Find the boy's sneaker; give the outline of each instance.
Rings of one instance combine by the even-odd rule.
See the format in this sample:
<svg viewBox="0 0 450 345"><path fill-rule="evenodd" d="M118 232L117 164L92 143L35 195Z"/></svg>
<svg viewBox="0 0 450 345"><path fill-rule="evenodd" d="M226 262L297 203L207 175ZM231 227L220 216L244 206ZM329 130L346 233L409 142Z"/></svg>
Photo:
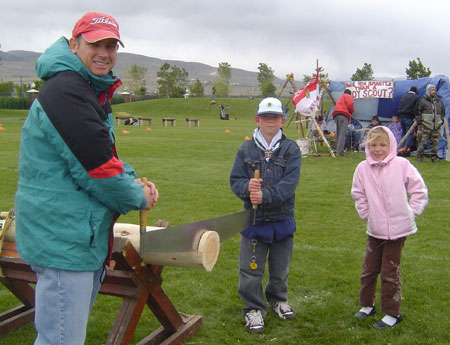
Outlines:
<svg viewBox="0 0 450 345"><path fill-rule="evenodd" d="M251 310L245 314L246 330L250 333L263 333L264 331L264 321L260 310Z"/></svg>
<svg viewBox="0 0 450 345"><path fill-rule="evenodd" d="M277 315L282 319L291 319L294 317L294 313L291 307L285 302L276 302L272 307L272 308Z"/></svg>

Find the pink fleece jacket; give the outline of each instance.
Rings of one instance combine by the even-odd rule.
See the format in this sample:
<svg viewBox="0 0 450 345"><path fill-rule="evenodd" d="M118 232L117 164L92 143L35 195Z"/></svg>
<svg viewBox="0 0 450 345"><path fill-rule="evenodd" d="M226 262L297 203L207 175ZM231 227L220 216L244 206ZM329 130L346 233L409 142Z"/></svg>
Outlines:
<svg viewBox="0 0 450 345"><path fill-rule="evenodd" d="M397 143L393 134L387 127L381 127L388 133L390 141L390 150L388 155L383 161L375 162L371 155L367 144L365 149L366 160L360 163L355 170L351 193L357 212L362 219L367 221L367 234L378 239L392 240L413 234L418 230L414 219L422 214L428 202L428 191L424 181L418 170L405 158L397 156Z"/></svg>

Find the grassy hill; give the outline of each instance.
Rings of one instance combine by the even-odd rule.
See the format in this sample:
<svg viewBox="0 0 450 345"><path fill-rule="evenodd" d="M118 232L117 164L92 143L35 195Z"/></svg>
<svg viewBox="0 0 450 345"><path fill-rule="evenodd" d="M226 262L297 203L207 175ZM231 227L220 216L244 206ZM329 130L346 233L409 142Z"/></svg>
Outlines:
<svg viewBox="0 0 450 345"><path fill-rule="evenodd" d="M164 117L180 117L180 120L186 117L197 117L203 120L215 120L219 119L219 108L220 104L229 105L230 109L230 117L236 117L241 120L244 119L253 118L258 106L260 99L255 99L251 100L244 98L216 98L216 105L210 105L210 99L202 98L191 98L187 99L163 99L146 101L129 104L120 104L114 106L114 110L120 112L128 110L131 114L139 116L154 117L157 119Z"/></svg>

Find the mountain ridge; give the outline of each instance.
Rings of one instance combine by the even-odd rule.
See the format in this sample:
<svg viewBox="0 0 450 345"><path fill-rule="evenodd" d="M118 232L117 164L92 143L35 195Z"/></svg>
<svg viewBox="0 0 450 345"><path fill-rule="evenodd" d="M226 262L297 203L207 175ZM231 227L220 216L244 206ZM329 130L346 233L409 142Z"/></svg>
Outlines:
<svg viewBox="0 0 450 345"><path fill-rule="evenodd" d="M211 92L212 83L217 79L217 68L200 62L190 62L179 60L175 60L161 59L138 54L128 53L118 53L117 61L113 70L121 79L125 79L126 73L133 64L147 68L146 81L145 85L148 91L152 93L157 92L157 79L156 74L159 70L161 65L166 62L184 69L188 72L188 80L191 85L197 78L205 85L205 95ZM21 83L31 84L35 80L39 79L35 72L35 64L37 60L42 53L23 50L15 50L4 52L0 50L0 78L3 82L12 81L16 84ZM258 73L232 67L231 80L231 96L238 96L242 95L255 96L259 95L259 84L257 78ZM281 78L275 77L273 82L278 91L284 82Z"/></svg>

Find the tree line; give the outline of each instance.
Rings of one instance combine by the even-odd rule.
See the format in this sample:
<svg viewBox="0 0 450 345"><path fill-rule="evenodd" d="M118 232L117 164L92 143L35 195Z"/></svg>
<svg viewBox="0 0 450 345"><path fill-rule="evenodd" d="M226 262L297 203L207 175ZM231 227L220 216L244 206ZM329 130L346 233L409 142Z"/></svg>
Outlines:
<svg viewBox="0 0 450 345"><path fill-rule="evenodd" d="M159 98L175 98L182 97L187 93L192 97L204 97L204 87L201 81L197 78L194 83L189 84L188 79L188 72L183 68L168 63L164 63L157 73L158 92ZM228 97L231 89L231 83L230 83L232 71L231 65L227 62L222 62L218 64L217 73L217 78L213 83L212 89L217 97ZM275 77L273 69L265 63L259 63L257 77L260 89L260 94L263 98L276 95L276 87L273 83ZM146 68L133 65L127 73L127 79L130 89L136 94L145 94L145 78ZM426 68L419 57L415 60L411 60L405 70L406 78L412 80L430 76L432 72L427 66ZM349 79L353 81L367 81L374 80L374 72L371 64L365 62L362 68L357 68L355 72ZM318 66L319 80L323 81L328 80L328 74L324 72L324 67ZM304 75L303 82L306 84L312 77L312 75Z"/></svg>
<svg viewBox="0 0 450 345"><path fill-rule="evenodd" d="M203 97L205 92L204 84L197 78L193 83L189 83L186 69L164 62L157 73L158 94L159 98L178 98L182 97L187 93L191 97ZM147 72L147 68L133 64L122 79L125 86L125 90L135 95L145 95L147 91L145 84L145 80ZM217 97L228 97L231 90L231 84L232 66L227 62L219 62L217 70L217 79L213 82L212 87ZM265 63L259 63L258 68L257 78L259 85L261 97L275 96L276 92L276 87L273 83L275 77L274 70ZM20 97L24 97L24 92L32 87L38 90L43 83L42 79L34 81L32 85L26 84L17 85L10 81L4 83L0 78L0 94ZM405 70L406 78L412 80L430 76L432 72L429 67L425 67L420 58L414 60L410 60L408 66ZM349 79L353 81L374 80L374 72L371 63L365 63L361 68L357 68L354 74ZM322 66L318 66L319 81L328 81L328 75ZM312 75L303 75L303 82L306 84L312 77Z"/></svg>

